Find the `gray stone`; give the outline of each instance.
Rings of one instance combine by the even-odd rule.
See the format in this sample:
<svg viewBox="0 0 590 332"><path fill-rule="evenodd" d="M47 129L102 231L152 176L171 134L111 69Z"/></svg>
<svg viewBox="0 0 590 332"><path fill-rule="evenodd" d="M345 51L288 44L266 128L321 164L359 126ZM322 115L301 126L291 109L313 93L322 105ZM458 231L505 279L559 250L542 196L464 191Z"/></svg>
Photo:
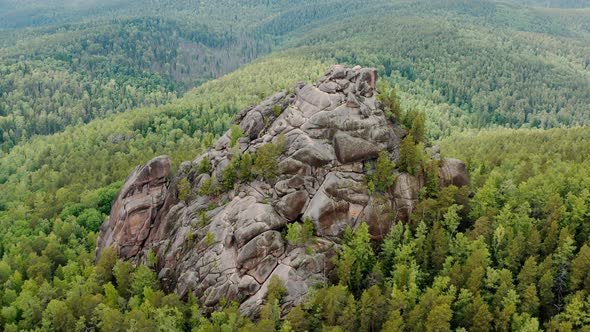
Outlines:
<svg viewBox="0 0 590 332"><path fill-rule="evenodd" d="M418 202L418 198L419 192L422 186L419 179L406 173L398 175L395 182L393 195L396 203L396 216L398 220L408 221L410 216Z"/></svg>
<svg viewBox="0 0 590 332"><path fill-rule="evenodd" d="M268 255L272 255L276 257L280 256L284 251L284 245L281 234L276 231L268 231L259 235L246 244L238 251L237 264L239 268L252 269Z"/></svg>
<svg viewBox="0 0 590 332"><path fill-rule="evenodd" d="M277 203L275 207L278 213L282 216L289 221L293 221L297 219L300 214L307 203L309 198L308 193L304 190L299 190L301 191L294 192L285 196Z"/></svg>
<svg viewBox="0 0 590 332"><path fill-rule="evenodd" d="M441 186L448 186L453 185L458 187L467 186L469 185L469 177L465 163L461 160L449 158L443 158L439 170L439 177Z"/></svg>
<svg viewBox="0 0 590 332"><path fill-rule="evenodd" d="M352 137L343 133L339 133L334 136L334 147L336 155L339 161L344 164L376 158L381 150L379 147L363 139Z"/></svg>
<svg viewBox="0 0 590 332"><path fill-rule="evenodd" d="M324 145L316 144L301 149L296 152L290 157L301 162L308 165L315 167L320 167L329 163L334 159L334 154L330 147Z"/></svg>
<svg viewBox="0 0 590 332"><path fill-rule="evenodd" d="M393 224L395 214L392 200L390 198L383 195L373 195L363 211L361 219L367 223L369 227L369 232L372 238L377 241L382 241L389 232Z"/></svg>

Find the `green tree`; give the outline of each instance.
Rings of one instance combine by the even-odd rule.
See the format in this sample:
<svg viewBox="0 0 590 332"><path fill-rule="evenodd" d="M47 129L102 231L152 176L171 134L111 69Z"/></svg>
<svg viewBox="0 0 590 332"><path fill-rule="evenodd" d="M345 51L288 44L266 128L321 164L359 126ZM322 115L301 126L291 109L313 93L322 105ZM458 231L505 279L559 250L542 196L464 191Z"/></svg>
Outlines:
<svg viewBox="0 0 590 332"><path fill-rule="evenodd" d="M420 144L416 145L413 140L412 136L408 135L402 140L402 144L400 148L400 152L399 167L400 171L408 173L415 176L419 174L423 157L422 156L422 148Z"/></svg>
<svg viewBox="0 0 590 332"><path fill-rule="evenodd" d="M275 179L279 174L278 159L279 155L275 144L269 143L260 147L256 152L256 157L253 168L253 173L256 175L261 177L267 181L271 181Z"/></svg>
<svg viewBox="0 0 590 332"><path fill-rule="evenodd" d="M107 247L101 251L100 256L95 268L96 274L97 279L100 284L104 284L112 280L113 274L113 269L117 262L118 256L116 250L112 247Z"/></svg>
<svg viewBox="0 0 590 332"><path fill-rule="evenodd" d="M238 177L238 160L235 156L230 163L224 168L222 175L222 181L221 181L223 186L226 190L233 189L235 184L237 183Z"/></svg>
<svg viewBox="0 0 590 332"><path fill-rule="evenodd" d="M303 244L307 243L308 241L312 239L315 234L315 225L310 217L305 217L302 227L301 234L301 240Z"/></svg>
<svg viewBox="0 0 590 332"><path fill-rule="evenodd" d="M131 290L131 294L133 295L142 297L146 288L151 289L157 289L158 285L157 275L152 271L145 265L140 265L133 273L132 277Z"/></svg>
<svg viewBox="0 0 590 332"><path fill-rule="evenodd" d="M388 151L383 151L379 153L379 156L376 162L376 166L375 173L373 177L373 181L375 185L375 189L380 192L386 192L394 184L395 180L395 162L390 161Z"/></svg>
<svg viewBox="0 0 590 332"><path fill-rule="evenodd" d="M258 324L258 329L265 331L270 331L272 332L278 330L280 326L281 311L280 304L282 297L286 294L286 290L280 278L276 275L272 275L268 287L266 302L261 311L261 318Z"/></svg>
<svg viewBox="0 0 590 332"><path fill-rule="evenodd" d="M296 222L287 225L287 233L285 237L285 238L291 245L298 246L303 244L302 237L302 228L300 224Z"/></svg>
<svg viewBox="0 0 590 332"><path fill-rule="evenodd" d="M291 327L295 331L304 331L308 329L308 324L306 316L304 311L300 305L296 306L286 315L285 320L289 322Z"/></svg>
<svg viewBox="0 0 590 332"><path fill-rule="evenodd" d="M348 295L346 306L345 305L341 315L338 318L338 325L342 327L346 331L353 331L357 330L358 326L359 317L358 316L358 306L357 302L352 294Z"/></svg>
<svg viewBox="0 0 590 332"><path fill-rule="evenodd" d="M97 326L101 332L108 332L112 331L117 332L121 332L126 330L125 318L122 312L116 309L110 307L103 304L100 304L96 309L96 314Z"/></svg>
<svg viewBox="0 0 590 332"><path fill-rule="evenodd" d="M539 299L537 295L537 289L534 284L530 284L524 291L521 296L522 298L521 306L520 308L522 312L528 313L532 316L537 316L540 303Z"/></svg>
<svg viewBox="0 0 590 332"><path fill-rule="evenodd" d="M584 289L590 289L590 246L584 244L581 248L576 256L571 262L570 289L573 291Z"/></svg>
<svg viewBox="0 0 590 332"><path fill-rule="evenodd" d="M65 302L57 300L52 300L48 303L47 307L43 313L43 325L44 329L58 331L70 331L74 329L75 323L75 319L70 310L67 306Z"/></svg>
<svg viewBox="0 0 590 332"><path fill-rule="evenodd" d="M337 263L337 272L340 283L347 286L355 295L360 297L363 289L367 282L367 277L372 271L375 260L375 255L371 246L371 241L368 229L368 225L362 222L356 231L352 240L348 243L342 244Z"/></svg>
<svg viewBox="0 0 590 332"><path fill-rule="evenodd" d="M212 165L208 157L206 156L205 156L198 165L197 170L198 173L201 174L207 174L211 172L212 166Z"/></svg>
<svg viewBox="0 0 590 332"><path fill-rule="evenodd" d="M319 290L315 297L315 301L318 307L322 309L322 320L325 325L332 326L337 325L337 321L348 301L348 291L346 287L341 285L337 285L331 286Z"/></svg>
<svg viewBox="0 0 590 332"><path fill-rule="evenodd" d="M183 178L179 181L178 186L178 199L183 202L188 203L192 198L192 187L190 183L187 178Z"/></svg>
<svg viewBox="0 0 590 332"><path fill-rule="evenodd" d="M86 209L78 216L77 221L80 225L90 231L95 232L99 232L105 218L103 216L101 212L95 209L91 208L92 209Z"/></svg>
<svg viewBox="0 0 590 332"><path fill-rule="evenodd" d="M383 331L403 331L405 327L404 320L399 310L397 309L393 309L389 311L388 317L383 326Z"/></svg>
<svg viewBox="0 0 590 332"><path fill-rule="evenodd" d="M251 154L247 152L241 157L240 161L238 177L242 182L248 182L252 180L252 175L253 159Z"/></svg>
<svg viewBox="0 0 590 332"><path fill-rule="evenodd" d="M119 259L113 268L113 275L115 279L118 291L122 298L128 299L131 293L131 286L133 277L132 275L133 271L133 267L131 263L120 260Z"/></svg>
<svg viewBox="0 0 590 332"><path fill-rule="evenodd" d="M233 148L236 144L239 139L244 136L244 132L242 128L238 125L235 124L231 126L230 131L230 147Z"/></svg>
<svg viewBox="0 0 590 332"><path fill-rule="evenodd" d="M359 313L360 317L360 329L364 331L380 331L385 317L385 300L378 286L374 285L367 290L363 292L362 296L361 296Z"/></svg>
<svg viewBox="0 0 590 332"><path fill-rule="evenodd" d="M402 111L400 103L394 88L390 87L387 81L383 80L378 83L379 85L378 87L379 93L377 97L379 101L383 106L384 109L387 116L390 120L399 121L401 120L401 115Z"/></svg>
<svg viewBox="0 0 590 332"><path fill-rule="evenodd" d="M472 322L469 331L489 331L493 320L493 317L489 310L489 306L479 294L474 299L471 310L472 314Z"/></svg>

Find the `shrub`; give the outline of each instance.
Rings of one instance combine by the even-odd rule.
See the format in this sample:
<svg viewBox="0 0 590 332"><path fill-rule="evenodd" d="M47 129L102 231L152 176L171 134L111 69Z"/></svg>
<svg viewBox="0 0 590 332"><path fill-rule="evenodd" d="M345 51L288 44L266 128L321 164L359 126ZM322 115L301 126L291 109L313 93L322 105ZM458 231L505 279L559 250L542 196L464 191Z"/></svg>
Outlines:
<svg viewBox="0 0 590 332"><path fill-rule="evenodd" d="M199 164L197 168L197 172L200 174L209 174L211 170L212 166L212 165L208 157L204 157Z"/></svg>
<svg viewBox="0 0 590 332"><path fill-rule="evenodd" d="M211 232L207 232L207 233L205 237L205 243L208 247L214 244L216 239L215 240L215 235Z"/></svg>
<svg viewBox="0 0 590 332"><path fill-rule="evenodd" d="M192 199L192 188L190 183L187 178L184 178L179 181L178 188L178 199L187 203Z"/></svg>
<svg viewBox="0 0 590 332"><path fill-rule="evenodd" d="M232 125L230 131L230 147L234 147L239 139L244 136L244 132L240 126L238 125Z"/></svg>

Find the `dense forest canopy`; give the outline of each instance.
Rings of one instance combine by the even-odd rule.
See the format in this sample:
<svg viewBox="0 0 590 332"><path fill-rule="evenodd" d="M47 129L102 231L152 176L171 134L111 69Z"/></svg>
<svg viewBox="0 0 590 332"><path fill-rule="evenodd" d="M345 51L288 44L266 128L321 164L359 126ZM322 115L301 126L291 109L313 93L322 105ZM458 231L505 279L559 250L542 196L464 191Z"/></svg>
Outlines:
<svg viewBox="0 0 590 332"><path fill-rule="evenodd" d="M66 0L0 0L0 326L5 330L159 330L275 330L376 331L380 330L557 331L582 330L590 325L590 144L590 4L585 0L557 1L412 1L260 0L238 1L114 0L98 1ZM471 188L452 188L426 196L409 224L397 224L379 247L371 246L362 228L347 240L336 263L341 271L338 285L319 285L301 305L280 320L281 287L278 283L258 323L241 317L234 303L208 317L200 314L198 303L160 291L153 265L135 267L118 259L113 251L94 264L97 231L110 210L111 203L130 170L155 156L168 153L177 165L196 156L229 128L230 120L239 110L300 81L314 81L333 63L373 66L395 90L409 128L415 114L426 114L425 132L433 144L440 145L445 156L465 159L471 174Z"/></svg>

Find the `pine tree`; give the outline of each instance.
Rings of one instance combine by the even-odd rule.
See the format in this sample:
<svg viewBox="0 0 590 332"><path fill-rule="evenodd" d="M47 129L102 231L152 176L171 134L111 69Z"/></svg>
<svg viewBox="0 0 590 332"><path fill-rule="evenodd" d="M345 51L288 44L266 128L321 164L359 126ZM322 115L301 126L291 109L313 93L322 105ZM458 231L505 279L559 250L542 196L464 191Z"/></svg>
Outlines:
<svg viewBox="0 0 590 332"><path fill-rule="evenodd" d="M250 153L246 153L241 157L240 162L238 178L243 182L248 182L252 180L252 174L251 169L252 171L253 161L252 156Z"/></svg>
<svg viewBox="0 0 590 332"><path fill-rule="evenodd" d="M178 199L181 201L188 203L192 198L192 188L190 183L187 178L183 178L179 181L178 188Z"/></svg>
<svg viewBox="0 0 590 332"><path fill-rule="evenodd" d="M262 146L257 150L256 155L256 159L254 163L253 170L254 174L261 177L267 181L271 181L275 179L279 174L278 161L278 155L277 150L274 144L269 143Z"/></svg>
<svg viewBox="0 0 590 332"><path fill-rule="evenodd" d="M415 144L425 143L426 141L425 130L425 118L424 114L420 112L414 117L409 134L413 139Z"/></svg>
<svg viewBox="0 0 590 332"><path fill-rule="evenodd" d="M375 285L364 291L361 297L359 315L360 313L360 329L363 331L379 331L384 320L385 308L385 300L378 286Z"/></svg>
<svg viewBox="0 0 590 332"><path fill-rule="evenodd" d="M200 174L207 174L211 172L212 165L208 157L204 157L199 164L197 168L197 172Z"/></svg>
<svg viewBox="0 0 590 332"><path fill-rule="evenodd" d="M570 289L573 293L577 290L586 289L586 290L590 289L590 246L584 244L581 248L576 256L571 263L570 285Z"/></svg>
<svg viewBox="0 0 590 332"><path fill-rule="evenodd" d="M529 313L532 316L537 316L540 303L537 294L537 289L534 284L530 284L525 289L521 296L522 296L521 307L520 306L521 312Z"/></svg>
<svg viewBox="0 0 590 332"><path fill-rule="evenodd" d="M421 144L417 145L415 144L411 135L407 135L403 140L400 149L400 154L399 165L400 171L408 173L415 176L419 174L422 160Z"/></svg>
<svg viewBox="0 0 590 332"><path fill-rule="evenodd" d="M526 261L519 273L517 278L519 283L518 284L518 291L522 294L527 287L531 284L536 284L537 277L538 273L538 268L535 257L530 256Z"/></svg>
<svg viewBox="0 0 590 332"><path fill-rule="evenodd" d="M385 151L379 152L379 156L376 162L376 166L375 173L373 177L373 181L375 185L375 189L380 192L386 192L394 184L395 180L394 172L395 168L395 163L389 160L389 154Z"/></svg>
<svg viewBox="0 0 590 332"><path fill-rule="evenodd" d="M356 331L358 327L358 306L354 297L351 293L348 297L347 302L341 314L338 318L338 325L342 327L346 331Z"/></svg>
<svg viewBox="0 0 590 332"><path fill-rule="evenodd" d="M377 97L379 101L382 105L385 111L386 116L391 120L400 122L401 118L402 109L394 88L391 88L387 82L388 81L379 81L379 85L378 89L380 93Z"/></svg>
<svg viewBox="0 0 590 332"><path fill-rule="evenodd" d="M236 144L239 139L244 136L244 132L240 126L235 124L231 126L230 131L230 147L233 148Z"/></svg>

